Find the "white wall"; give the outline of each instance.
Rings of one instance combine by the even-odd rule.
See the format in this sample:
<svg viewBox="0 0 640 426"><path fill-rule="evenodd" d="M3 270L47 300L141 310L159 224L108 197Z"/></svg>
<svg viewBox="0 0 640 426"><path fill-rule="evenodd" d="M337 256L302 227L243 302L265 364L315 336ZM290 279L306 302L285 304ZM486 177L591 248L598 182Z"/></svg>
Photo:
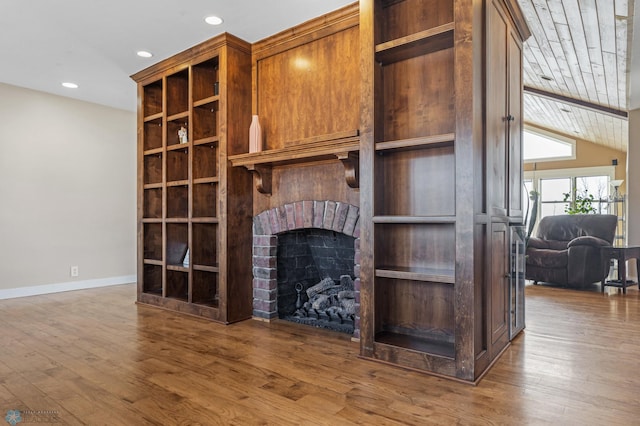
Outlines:
<svg viewBox="0 0 640 426"><path fill-rule="evenodd" d="M133 281L136 269L136 118L135 113L7 85L0 83L0 298ZM72 265L79 266L79 276L73 279L69 272Z"/></svg>

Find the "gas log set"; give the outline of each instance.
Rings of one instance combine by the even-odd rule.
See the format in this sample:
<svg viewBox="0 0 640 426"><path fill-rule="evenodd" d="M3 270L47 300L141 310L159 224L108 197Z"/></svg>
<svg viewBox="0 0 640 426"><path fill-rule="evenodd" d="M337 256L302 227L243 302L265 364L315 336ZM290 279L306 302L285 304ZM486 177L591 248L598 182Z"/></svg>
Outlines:
<svg viewBox="0 0 640 426"><path fill-rule="evenodd" d="M356 303L353 279L348 275L342 275L338 281L328 278L324 278L318 283L305 289L303 283L296 283L295 288L297 294L296 298L295 311L284 319L295 322L351 334L354 327L354 319L356 312Z"/></svg>

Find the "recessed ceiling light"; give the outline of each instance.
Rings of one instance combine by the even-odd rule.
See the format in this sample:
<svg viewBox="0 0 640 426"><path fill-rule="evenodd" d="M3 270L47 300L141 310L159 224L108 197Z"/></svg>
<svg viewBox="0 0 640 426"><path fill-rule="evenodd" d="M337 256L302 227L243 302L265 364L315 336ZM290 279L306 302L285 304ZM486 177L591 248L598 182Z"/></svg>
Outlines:
<svg viewBox="0 0 640 426"><path fill-rule="evenodd" d="M67 88L71 88L73 89L78 88L78 85L74 83L70 82L63 82L62 85L63 86Z"/></svg>
<svg viewBox="0 0 640 426"><path fill-rule="evenodd" d="M219 17L215 16L209 16L205 18L205 22L211 25L218 25L222 24L223 20Z"/></svg>
<svg viewBox="0 0 640 426"><path fill-rule="evenodd" d="M149 58L153 56L152 53L151 53L147 51L139 51L138 50L137 55L144 58Z"/></svg>
<svg viewBox="0 0 640 426"><path fill-rule="evenodd" d="M546 75L540 75L539 77L544 80L548 81L552 81L553 79L553 78Z"/></svg>

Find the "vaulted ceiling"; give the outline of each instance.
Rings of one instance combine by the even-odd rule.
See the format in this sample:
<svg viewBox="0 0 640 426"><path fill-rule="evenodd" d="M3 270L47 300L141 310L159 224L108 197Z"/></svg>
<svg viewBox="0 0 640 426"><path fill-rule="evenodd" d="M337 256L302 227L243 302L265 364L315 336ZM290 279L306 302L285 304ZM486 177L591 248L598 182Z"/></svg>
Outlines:
<svg viewBox="0 0 640 426"><path fill-rule="evenodd" d="M136 104L136 91L130 75L154 63L224 31L253 42L314 17L349 4L351 0L197 0L185 2L173 0L112 0L108 2L93 0L11 0L3 2L0 20L0 82L16 85L133 111ZM631 44L634 0L518 0L534 35L524 45L525 123L626 151L628 127L625 115L629 107L629 77L631 69ZM226 20L220 27L204 25L203 18L211 13L220 15ZM65 80L77 81L81 87L72 92L59 86ZM152 59L140 59L134 53L141 48L156 53Z"/></svg>
<svg viewBox="0 0 640 426"><path fill-rule="evenodd" d="M524 106L525 122L623 151L627 151L628 125L626 115L629 105L630 42L633 19L633 0L518 0L533 35L526 42L524 48Z"/></svg>

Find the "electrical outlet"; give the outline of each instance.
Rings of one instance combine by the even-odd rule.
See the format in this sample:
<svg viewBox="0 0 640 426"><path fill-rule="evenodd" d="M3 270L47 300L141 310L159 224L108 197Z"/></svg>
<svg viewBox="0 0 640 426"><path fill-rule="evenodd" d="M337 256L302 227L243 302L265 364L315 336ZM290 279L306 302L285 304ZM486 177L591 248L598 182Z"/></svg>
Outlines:
<svg viewBox="0 0 640 426"><path fill-rule="evenodd" d="M71 278L72 277L78 277L79 275L79 267L77 266L71 266L70 271Z"/></svg>

